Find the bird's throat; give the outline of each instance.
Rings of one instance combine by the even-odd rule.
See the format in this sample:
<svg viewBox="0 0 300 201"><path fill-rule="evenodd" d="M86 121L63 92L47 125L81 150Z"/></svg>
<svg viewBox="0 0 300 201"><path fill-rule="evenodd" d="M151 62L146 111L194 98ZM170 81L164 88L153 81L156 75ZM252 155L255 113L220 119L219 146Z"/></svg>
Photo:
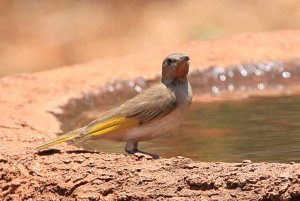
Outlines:
<svg viewBox="0 0 300 201"><path fill-rule="evenodd" d="M184 62L183 62L180 64L179 65L176 72L177 76L177 79L182 79L186 78L187 74L188 74L189 68L188 64Z"/></svg>

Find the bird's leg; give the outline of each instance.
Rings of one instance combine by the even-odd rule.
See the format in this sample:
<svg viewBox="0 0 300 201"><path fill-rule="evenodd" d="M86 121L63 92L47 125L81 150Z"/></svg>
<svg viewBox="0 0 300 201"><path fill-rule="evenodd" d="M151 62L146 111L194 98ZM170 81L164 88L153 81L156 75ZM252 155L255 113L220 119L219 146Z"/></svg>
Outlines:
<svg viewBox="0 0 300 201"><path fill-rule="evenodd" d="M127 143L125 147L125 151L129 154L133 154L137 152L138 148L137 150L138 144L138 142L134 141L127 141Z"/></svg>
<svg viewBox="0 0 300 201"><path fill-rule="evenodd" d="M151 156L154 159L158 159L161 157L158 155L142 151L138 149L138 142L136 141L127 141L127 143L125 147L125 151L129 154L134 154L139 153Z"/></svg>

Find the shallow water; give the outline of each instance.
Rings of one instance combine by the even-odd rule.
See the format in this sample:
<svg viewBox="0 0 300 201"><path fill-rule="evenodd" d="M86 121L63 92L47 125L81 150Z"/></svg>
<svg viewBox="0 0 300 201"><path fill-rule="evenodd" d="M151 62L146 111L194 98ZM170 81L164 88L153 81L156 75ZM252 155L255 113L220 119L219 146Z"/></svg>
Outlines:
<svg viewBox="0 0 300 201"><path fill-rule="evenodd" d="M237 101L229 101L225 99L220 102L211 102L205 103L197 102L193 103L189 113L182 125L174 132L154 140L140 143L140 149L155 153L165 157L170 157L179 155L189 157L197 161L212 161L239 162L246 159L259 162L265 161L270 162L300 162L300 96L282 96L280 97L254 97ZM193 86L194 94L209 94L213 96L220 96L224 93L232 93L236 90L246 93L250 90L266 90L273 88L284 90L291 85L299 83L299 69L294 66L288 66L281 63L269 63L265 66L245 65L246 69L240 66L222 70L218 67L214 67L192 73L190 78ZM148 81L139 78L134 81L118 81L109 85L98 95L86 95L84 99L76 100L71 100L69 104L63 107L64 113L56 116L62 121L62 130L65 132L87 124L101 113L121 103L158 80ZM95 149L105 152L114 152L123 153L125 143L113 142L106 140L99 140L78 145L87 149Z"/></svg>
<svg viewBox="0 0 300 201"><path fill-rule="evenodd" d="M195 160L235 162L247 159L254 161L283 162L287 162L291 161L300 162L300 96L293 96L289 97L265 98L252 98L247 100L241 101L204 104L195 104L192 108L188 117L173 137L159 139L157 145L167 148L161 150L164 156L171 156L175 152L177 154L190 157ZM167 143L170 139L175 142ZM151 142L145 146L151 146ZM159 152L161 148L156 148Z"/></svg>

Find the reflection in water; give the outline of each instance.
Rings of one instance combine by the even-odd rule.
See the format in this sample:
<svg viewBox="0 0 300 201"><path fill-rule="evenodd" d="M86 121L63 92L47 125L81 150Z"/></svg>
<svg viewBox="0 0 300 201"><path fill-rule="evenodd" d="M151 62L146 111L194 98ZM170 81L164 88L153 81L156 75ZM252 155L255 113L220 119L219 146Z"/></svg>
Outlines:
<svg viewBox="0 0 300 201"><path fill-rule="evenodd" d="M287 162L291 161L300 162L300 149L299 145L300 139L300 96L284 96L286 97L260 98L251 98L240 101L229 101L206 103L193 103L189 115L181 126L172 134L150 141L141 143L141 149L160 154L163 158L179 155L189 157L195 160L237 162L246 159L257 161ZM239 65L225 70L219 67L212 67L204 70L192 72L190 78L195 95L210 94L214 96L237 91L262 90L273 88L283 90L290 85L299 84L299 61L295 61L288 63L272 62L260 63L249 65ZM100 95L94 96L90 95L81 100L71 100L69 104L64 107L64 113L56 115L62 122L62 130L66 132L87 124L100 115L100 111L105 111L131 97L158 80L146 81L139 77L134 81L119 81L108 85ZM79 145L87 149L98 149L105 152L117 152L124 153L124 143L118 143L105 140L100 140Z"/></svg>

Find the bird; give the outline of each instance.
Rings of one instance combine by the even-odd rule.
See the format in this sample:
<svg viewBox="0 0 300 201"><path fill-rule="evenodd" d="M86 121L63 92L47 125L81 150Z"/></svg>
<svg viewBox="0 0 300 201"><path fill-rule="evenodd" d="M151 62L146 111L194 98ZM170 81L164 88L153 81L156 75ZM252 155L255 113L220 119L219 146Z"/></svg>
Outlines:
<svg viewBox="0 0 300 201"><path fill-rule="evenodd" d="M143 151L138 148L138 142L149 140L168 133L174 127L180 123L187 112L192 100L192 88L188 80L188 76L190 60L189 56L183 53L174 53L169 55L163 60L162 67L162 73L160 82L143 91L115 108L105 113L101 116L93 121L88 125L69 132L45 143L36 148L38 151L63 142L71 144L76 144L84 141L102 138L126 142L125 151L129 154L135 154L137 153L149 155L153 158L159 158L159 155Z"/></svg>

